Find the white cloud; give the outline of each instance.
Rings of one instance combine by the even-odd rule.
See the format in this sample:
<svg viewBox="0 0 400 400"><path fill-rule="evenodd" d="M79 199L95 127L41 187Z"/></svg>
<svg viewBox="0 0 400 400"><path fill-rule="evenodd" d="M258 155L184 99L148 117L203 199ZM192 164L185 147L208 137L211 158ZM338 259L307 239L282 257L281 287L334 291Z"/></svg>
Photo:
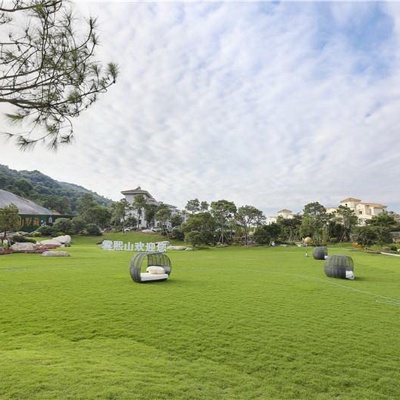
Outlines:
<svg viewBox="0 0 400 400"><path fill-rule="evenodd" d="M122 198L121 191L141 185L159 200L182 207L192 198L209 201L227 199L239 206L249 204L263 210L269 215L284 207L299 212L307 202L318 201L327 206L335 206L343 197L354 196L369 201L387 203L392 210L400 211L400 199L394 188L400 169L396 161L400 148L396 133L399 98L399 4L356 3L351 5L344 3L205 3L81 2L75 5L84 14L98 16L100 42L99 58L118 62L121 72L118 83L91 108L75 122L76 141L72 146L63 148L55 155L37 147L34 152L20 153L9 143L2 145L1 163L15 169L36 169L56 179L75 183L116 200ZM374 19L374 28L379 39L376 45L385 57L379 59L369 56L378 49L358 48L350 29L355 19L362 25L363 18ZM393 30L381 31L380 19L393 21Z"/></svg>

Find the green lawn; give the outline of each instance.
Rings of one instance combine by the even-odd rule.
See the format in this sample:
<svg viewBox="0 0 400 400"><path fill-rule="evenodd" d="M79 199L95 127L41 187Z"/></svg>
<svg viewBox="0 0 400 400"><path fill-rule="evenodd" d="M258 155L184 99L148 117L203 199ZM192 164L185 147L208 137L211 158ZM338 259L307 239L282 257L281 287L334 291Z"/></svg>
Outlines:
<svg viewBox="0 0 400 400"><path fill-rule="evenodd" d="M400 399L400 258L330 247L329 254L348 254L354 259L356 280L350 281L327 278L323 271L323 262L305 256L305 250L297 247L261 248L227 248L167 253L172 261L173 269L170 279L164 282L141 284L134 283L129 276L129 263L133 253L105 251L97 246L98 238L75 238L68 258L48 258L37 255L19 254L0 256L0 399L74 399L205 399L345 399L358 400ZM130 236L126 234L118 238L129 240Z"/></svg>

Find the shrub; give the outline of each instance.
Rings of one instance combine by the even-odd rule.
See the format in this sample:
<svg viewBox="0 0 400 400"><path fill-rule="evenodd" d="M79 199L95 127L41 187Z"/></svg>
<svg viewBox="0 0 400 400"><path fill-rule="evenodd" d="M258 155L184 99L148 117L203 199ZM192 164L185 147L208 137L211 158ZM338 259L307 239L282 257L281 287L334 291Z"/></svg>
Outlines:
<svg viewBox="0 0 400 400"><path fill-rule="evenodd" d="M72 219L73 231L74 234L80 234L84 232L85 230L86 224L85 220L81 217L77 216Z"/></svg>
<svg viewBox="0 0 400 400"><path fill-rule="evenodd" d="M171 229L170 238L173 239L184 241L184 233L178 228L180 227L175 227Z"/></svg>
<svg viewBox="0 0 400 400"><path fill-rule="evenodd" d="M61 233L68 234L72 234L74 233L73 224L71 220L67 218L59 218L54 222L53 227L53 229L56 231L63 232Z"/></svg>
<svg viewBox="0 0 400 400"><path fill-rule="evenodd" d="M54 236L54 233L55 231L52 226L47 225L43 225L37 229L37 233L38 232L43 236Z"/></svg>
<svg viewBox="0 0 400 400"><path fill-rule="evenodd" d="M269 225L264 225L256 228L253 237L254 241L258 244L262 244L263 245L268 244L272 241L277 238L280 233L280 226L275 223L273 223Z"/></svg>
<svg viewBox="0 0 400 400"><path fill-rule="evenodd" d="M42 233L38 231L35 231L31 233L30 236L33 237L41 237L42 235Z"/></svg>
<svg viewBox="0 0 400 400"><path fill-rule="evenodd" d="M36 240L32 238L27 237L23 235L13 235L11 238L11 240L12 242L21 243L27 242L32 243L36 243Z"/></svg>
<svg viewBox="0 0 400 400"><path fill-rule="evenodd" d="M201 245L209 245L213 244L213 237L212 233L206 232L192 231L185 234L185 241L190 243L193 247L197 247Z"/></svg>
<svg viewBox="0 0 400 400"><path fill-rule="evenodd" d="M101 236L102 234L101 230L100 229L97 225L93 224L87 224L86 227L85 231L86 235L93 236Z"/></svg>

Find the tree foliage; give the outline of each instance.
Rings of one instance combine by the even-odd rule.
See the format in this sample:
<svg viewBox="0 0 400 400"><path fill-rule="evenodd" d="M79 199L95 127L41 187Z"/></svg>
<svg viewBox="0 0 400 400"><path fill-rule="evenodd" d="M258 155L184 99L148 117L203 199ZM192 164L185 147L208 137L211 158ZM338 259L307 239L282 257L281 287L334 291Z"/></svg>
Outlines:
<svg viewBox="0 0 400 400"><path fill-rule="evenodd" d="M225 235L226 230L229 228L229 223L235 216L237 211L237 207L233 202L225 200L220 200L215 202L211 202L211 213L215 220L217 228L220 233L219 241L224 244L226 240Z"/></svg>
<svg viewBox="0 0 400 400"><path fill-rule="evenodd" d="M280 232L282 240L290 242L300 239L300 230L302 223L302 217L299 215L294 215L293 218L288 218L278 217L277 223L280 227L281 232Z"/></svg>
<svg viewBox="0 0 400 400"><path fill-rule="evenodd" d="M185 207L185 210L190 214L194 214L200 212L200 202L197 198L188 201Z"/></svg>
<svg viewBox="0 0 400 400"><path fill-rule="evenodd" d="M19 228L19 212L18 207L13 204L0 208L0 231L3 232L3 238L6 238L7 234L7 231L17 231Z"/></svg>
<svg viewBox="0 0 400 400"><path fill-rule="evenodd" d="M140 195L135 196L132 206L133 209L136 210L138 218L137 219L137 229L139 229L140 224L143 222L142 219L147 202L144 196L140 194Z"/></svg>
<svg viewBox="0 0 400 400"><path fill-rule="evenodd" d="M92 236L101 236L102 234L99 228L96 224L91 223L91 224L86 225L84 233L87 235Z"/></svg>
<svg viewBox="0 0 400 400"><path fill-rule="evenodd" d="M357 227L354 232L353 235L353 240L358 243L365 247L369 247L376 243L377 243L377 233L374 227L368 226L364 226L362 227Z"/></svg>
<svg viewBox="0 0 400 400"><path fill-rule="evenodd" d="M50 196L46 196L43 202L43 206L51 210L55 210L61 214L68 215L72 213L70 200L65 196L59 197L61 196L52 195L48 195Z"/></svg>
<svg viewBox="0 0 400 400"><path fill-rule="evenodd" d="M301 234L303 237L310 236L313 238L315 243L322 243L326 241L327 228L327 224L330 218L330 217L326 212L326 208L318 202L307 203L304 208L301 229Z"/></svg>
<svg viewBox="0 0 400 400"><path fill-rule="evenodd" d="M393 228L398 227L398 223L394 217L394 216L386 212L383 212L371 218L370 220L366 221L366 224L372 226L377 226L389 228Z"/></svg>
<svg viewBox="0 0 400 400"><path fill-rule="evenodd" d="M69 235L75 233L74 229L74 225L71 219L65 218L57 218L53 225L54 232L58 232Z"/></svg>
<svg viewBox="0 0 400 400"><path fill-rule="evenodd" d="M113 202L111 206L111 219L110 224L115 228L124 232L126 227L130 225L131 220L130 211L132 210L132 206L128 203L126 199L123 199L117 202ZM134 224L135 226L137 222L135 218Z"/></svg>
<svg viewBox="0 0 400 400"><path fill-rule="evenodd" d="M390 227L382 225L378 225L368 224L368 225L355 228L352 239L358 243L366 247L376 244L382 247L384 245L394 243L391 235L391 231Z"/></svg>
<svg viewBox="0 0 400 400"><path fill-rule="evenodd" d="M336 217L342 228L341 236L340 241L346 241L350 239L350 235L352 230L358 223L358 219L353 210L352 211L349 207L340 205L336 212Z"/></svg>
<svg viewBox="0 0 400 400"><path fill-rule="evenodd" d="M200 212L204 212L208 211L209 207L209 206L208 202L204 201L198 201L200 200L196 198L188 201L187 202L185 209L189 214L195 214Z"/></svg>
<svg viewBox="0 0 400 400"><path fill-rule="evenodd" d="M89 212L90 209L96 206L97 206L97 204L94 198L91 194L83 194L77 201L77 210L80 215L85 219L85 215Z"/></svg>
<svg viewBox="0 0 400 400"><path fill-rule="evenodd" d="M172 214L170 207L167 206L169 205L164 204L160 204L155 214L155 219L159 221L161 225L162 229L162 233L166 234L167 232L167 223L170 219Z"/></svg>
<svg viewBox="0 0 400 400"><path fill-rule="evenodd" d="M203 245L214 244L215 220L209 212L204 212L191 215L186 222L182 225L182 229L185 235L185 240L192 244L194 246Z"/></svg>
<svg viewBox="0 0 400 400"><path fill-rule="evenodd" d="M145 215L144 217L148 227L154 227L155 221L155 217L157 210L158 206L155 204L151 203L147 203L144 208L145 208Z"/></svg>
<svg viewBox="0 0 400 400"><path fill-rule="evenodd" d="M249 236L250 228L259 226L265 221L265 217L262 212L253 206L246 205L246 206L239 207L235 218L236 222L243 230L245 242L246 246L249 241Z"/></svg>
<svg viewBox="0 0 400 400"><path fill-rule="evenodd" d="M391 234L391 230L398 229L398 223L393 215L384 212L380 214L371 218L370 220L366 221L366 226L357 227L354 232L352 239L363 246L368 247L374 244L377 244L381 246L392 243L393 241Z"/></svg>
<svg viewBox="0 0 400 400"><path fill-rule="evenodd" d="M111 211L109 208L98 205L97 205L87 210L87 211L84 218L86 222L89 223L94 224L101 228L106 228L110 226L111 215L112 215Z"/></svg>
<svg viewBox="0 0 400 400"><path fill-rule="evenodd" d="M55 150L61 144L70 143L73 137L72 118L77 117L97 100L99 94L106 92L108 88L116 82L118 66L110 62L105 69L95 60L95 51L99 42L96 32L96 19L88 18L85 33L73 14L68 1L64 0L15 0L0 2L0 25L3 30L0 41L0 103L8 103L14 110L6 115L11 123L20 123L25 131L18 133L4 132L10 137L14 137L22 150L42 140Z"/></svg>
<svg viewBox="0 0 400 400"><path fill-rule="evenodd" d="M259 244L269 244L277 239L279 235L281 232L281 227L278 223L273 223L269 225L263 225L256 228L253 237L255 242Z"/></svg>
<svg viewBox="0 0 400 400"><path fill-rule="evenodd" d="M77 202L77 209L80 217L88 224L94 224L102 228L108 227L111 223L112 213L111 209L100 205L95 201L94 197L90 194L84 194Z"/></svg>
<svg viewBox="0 0 400 400"><path fill-rule="evenodd" d="M82 217L77 216L72 219L73 231L74 234L80 234L84 232L86 225L86 223Z"/></svg>

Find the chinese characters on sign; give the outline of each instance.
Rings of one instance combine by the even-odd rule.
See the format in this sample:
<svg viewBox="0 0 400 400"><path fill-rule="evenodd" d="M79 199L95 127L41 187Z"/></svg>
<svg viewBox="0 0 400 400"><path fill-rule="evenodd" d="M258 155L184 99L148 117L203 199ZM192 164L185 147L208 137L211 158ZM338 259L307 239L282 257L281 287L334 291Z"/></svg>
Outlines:
<svg viewBox="0 0 400 400"><path fill-rule="evenodd" d="M103 250L127 251L150 252L167 252L167 245L165 242L153 243L145 243L141 242L135 243L125 243L122 241L118 241L104 240L102 243Z"/></svg>

